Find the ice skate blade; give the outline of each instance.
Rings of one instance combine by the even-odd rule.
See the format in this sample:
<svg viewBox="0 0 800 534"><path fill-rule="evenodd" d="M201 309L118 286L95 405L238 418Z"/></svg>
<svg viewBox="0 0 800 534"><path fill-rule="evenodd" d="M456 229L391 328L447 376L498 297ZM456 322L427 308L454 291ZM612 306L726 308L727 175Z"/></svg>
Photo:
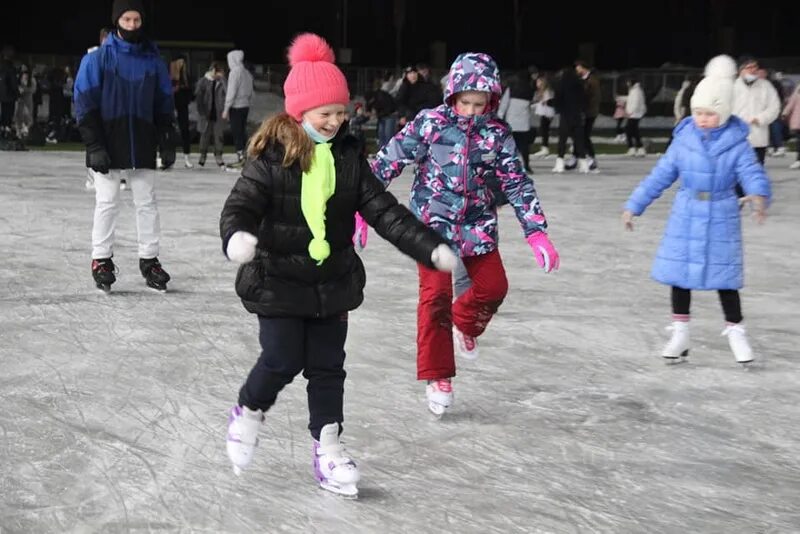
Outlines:
<svg viewBox="0 0 800 534"><path fill-rule="evenodd" d="M156 287L149 285L146 287L152 291L163 294L167 293L167 287L165 286L162 288Z"/></svg>
<svg viewBox="0 0 800 534"><path fill-rule="evenodd" d="M100 293L104 295L109 295L111 292L111 285L109 284L97 284L96 286L96 290Z"/></svg>
<svg viewBox="0 0 800 534"><path fill-rule="evenodd" d="M320 481L320 488L345 498L354 500L358 498L358 490L355 484L346 484L340 485L333 483L322 481Z"/></svg>

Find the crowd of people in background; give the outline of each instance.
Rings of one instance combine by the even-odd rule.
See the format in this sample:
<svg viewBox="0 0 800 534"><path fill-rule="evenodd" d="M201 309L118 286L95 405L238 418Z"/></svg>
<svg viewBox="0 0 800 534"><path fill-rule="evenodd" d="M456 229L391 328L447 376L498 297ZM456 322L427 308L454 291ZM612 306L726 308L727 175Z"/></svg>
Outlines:
<svg viewBox="0 0 800 534"><path fill-rule="evenodd" d="M612 142L628 145L627 156L642 157L648 153L641 132L641 122L648 114L648 97L641 81L631 75L616 79L612 105L601 100L600 74L586 61L578 60L572 65L555 72L541 72L534 67L506 74L503 79L504 91L497 114L510 124L528 172L532 158L548 158L555 151L554 173L576 169L580 172L599 172L593 137L598 117L605 114L617 121ZM253 94L253 66L245 63L243 51L235 50L228 53L227 62L213 60L205 71L193 76L186 54L177 54L168 62L183 153L183 166L193 168L191 156L192 139L199 144L198 165L205 165L208 151L213 150L216 165L223 169L242 165L247 137L247 120ZM14 50L4 46L0 63L0 134L4 138L15 137L31 144L54 143L79 140L72 107L74 78L72 65L59 65L45 68L14 61ZM406 67L397 76L390 71L374 81L371 89L350 107L351 132L365 139L367 124L374 123L377 147L383 146L420 110L433 108L442 101L444 79L434 79L430 66L420 63ZM792 82L780 72L770 72L762 67L755 58L745 57L740 60L741 73L737 87L738 102L762 100L769 95L771 120L766 124L753 125L751 140L761 161L767 156L784 157L787 150L787 140L800 138L800 98ZM675 124L690 114L689 102L701 75L692 73L685 78L675 97L673 109ZM224 134L229 130L235 149L235 163L225 163L222 153ZM194 122L190 121L190 105L194 102L197 112ZM109 28L102 28L98 45L106 38ZM792 169L800 169L800 154L798 150L798 159L791 164ZM46 120L41 120L43 105L47 111ZM551 136L551 127L555 124L558 130ZM556 146L551 148L551 137L555 138Z"/></svg>

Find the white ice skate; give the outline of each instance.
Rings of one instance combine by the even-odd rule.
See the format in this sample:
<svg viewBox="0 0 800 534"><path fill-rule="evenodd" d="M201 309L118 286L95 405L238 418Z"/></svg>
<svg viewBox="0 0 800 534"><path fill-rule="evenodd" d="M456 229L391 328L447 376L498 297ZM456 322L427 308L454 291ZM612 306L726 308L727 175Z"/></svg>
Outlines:
<svg viewBox="0 0 800 534"><path fill-rule="evenodd" d="M429 410L438 417L442 416L448 408L452 405L454 397L450 378L442 378L444 379L429 380L426 386L426 394Z"/></svg>
<svg viewBox="0 0 800 534"><path fill-rule="evenodd" d="M545 158L550 155L549 149L550 148L542 146L537 152L532 155L535 158Z"/></svg>
<svg viewBox="0 0 800 534"><path fill-rule="evenodd" d="M734 355L736 362L744 365L752 362L754 358L752 349L747 339L744 325L740 324L729 324L723 331L721 335L728 337L729 345Z"/></svg>
<svg viewBox="0 0 800 534"><path fill-rule="evenodd" d="M477 341L475 337L465 335L454 326L453 328L454 344L459 356L468 360L474 360L478 358L479 352Z"/></svg>
<svg viewBox="0 0 800 534"><path fill-rule="evenodd" d="M800 160L793 162L788 168L793 170L796 169L800 169Z"/></svg>
<svg viewBox="0 0 800 534"><path fill-rule="evenodd" d="M189 169L193 168L193 164L191 163L189 154L185 154L184 157L184 167L188 169Z"/></svg>
<svg viewBox="0 0 800 534"><path fill-rule="evenodd" d="M780 147L775 150L775 151L773 155L775 157L784 157L786 154L786 148L784 147Z"/></svg>
<svg viewBox="0 0 800 534"><path fill-rule="evenodd" d="M323 489L351 498L356 498L358 494L357 484L360 479L359 472L355 463L349 456L339 438L339 423L329 423L322 428L319 441L314 440L313 451L313 458L315 477Z"/></svg>
<svg viewBox="0 0 800 534"><path fill-rule="evenodd" d="M587 158L583 158L579 160L578 170L580 174L588 174L590 171L590 160Z"/></svg>
<svg viewBox="0 0 800 534"><path fill-rule="evenodd" d="M559 157L557 158L556 159L555 166L553 167L552 172L558 174L564 173L565 169L565 166L564 159L560 157Z"/></svg>
<svg viewBox="0 0 800 534"><path fill-rule="evenodd" d="M236 475L240 475L243 469L247 467L252 460L258 441L258 433L260 426L264 419L263 411L257 410L253 411L246 407L241 407L237 405L230 410L226 446L228 455L233 465L233 470Z"/></svg>
<svg viewBox="0 0 800 534"><path fill-rule="evenodd" d="M687 357L689 353L690 341L689 322L675 321L668 329L672 330L672 337L662 351L662 357L670 361L667 363L674 363L683 358Z"/></svg>
<svg viewBox="0 0 800 534"><path fill-rule="evenodd" d="M635 156L638 157L646 157L647 154L645 148L643 147L638 147L640 148L636 149Z"/></svg>
<svg viewBox="0 0 800 534"><path fill-rule="evenodd" d="M636 148L632 147L630 147L625 155L631 157L636 156L637 150L636 152Z"/></svg>

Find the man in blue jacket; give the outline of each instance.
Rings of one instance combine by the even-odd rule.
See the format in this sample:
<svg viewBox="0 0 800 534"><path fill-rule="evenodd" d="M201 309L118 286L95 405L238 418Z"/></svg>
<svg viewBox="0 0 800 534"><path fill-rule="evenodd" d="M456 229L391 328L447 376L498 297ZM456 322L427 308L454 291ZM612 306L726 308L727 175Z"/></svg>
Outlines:
<svg viewBox="0 0 800 534"><path fill-rule="evenodd" d="M158 261L160 230L159 215L155 197L156 153L158 148L164 168L171 166L175 159L174 107L170 80L164 63L155 44L145 38L142 28L144 13L141 0L114 0L111 19L116 29L105 40L98 51L84 56L80 66L74 91L75 109L79 128L86 147L86 164L94 174L96 202L92 235L92 274L98 288L107 291L116 280L113 253L114 234L119 207L120 180L126 178L133 195L137 219L139 266L148 287L165 292L169 276Z"/></svg>

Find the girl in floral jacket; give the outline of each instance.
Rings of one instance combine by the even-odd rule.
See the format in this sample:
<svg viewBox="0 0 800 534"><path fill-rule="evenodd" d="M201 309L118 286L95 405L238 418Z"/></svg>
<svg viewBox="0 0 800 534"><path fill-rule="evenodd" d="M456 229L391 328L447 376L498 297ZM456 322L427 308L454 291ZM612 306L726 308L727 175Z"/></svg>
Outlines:
<svg viewBox="0 0 800 534"><path fill-rule="evenodd" d="M450 69L443 105L421 112L378 153L371 169L386 184L399 175L407 164L416 163L416 173L411 192L410 208L419 219L450 241L461 257L473 282L472 287L452 303L451 273L440 273L425 266L419 266L420 294L418 309L417 358L417 379L428 381L426 390L429 407L437 416L442 414L453 402L451 378L455 375L454 337L463 358L477 357L476 338L482 334L507 293L507 280L498 247L496 196L502 191L512 206L540 266L547 272L558 268L560 258L546 233L547 224L532 181L526 174L509 126L496 116L501 90L498 67L490 55L466 52L457 57Z"/></svg>

